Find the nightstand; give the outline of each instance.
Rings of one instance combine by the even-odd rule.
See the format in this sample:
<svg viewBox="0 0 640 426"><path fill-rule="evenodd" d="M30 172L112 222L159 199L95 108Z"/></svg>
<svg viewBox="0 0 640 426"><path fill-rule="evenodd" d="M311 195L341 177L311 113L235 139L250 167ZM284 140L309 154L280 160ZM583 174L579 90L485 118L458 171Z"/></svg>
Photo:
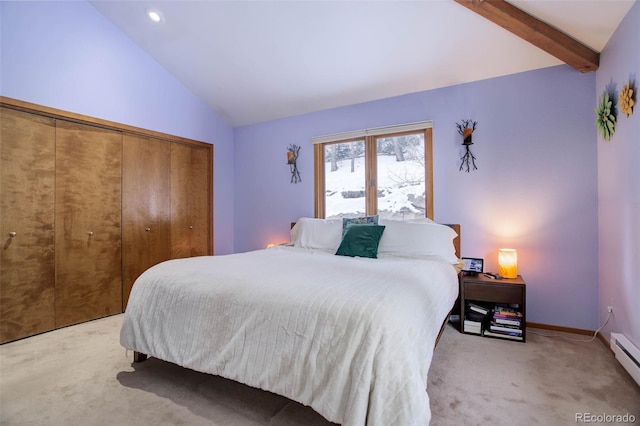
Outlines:
<svg viewBox="0 0 640 426"><path fill-rule="evenodd" d="M490 304L494 303L515 304L519 306L516 310L522 313L522 317L521 321L522 327L522 340L516 339L519 341L526 342L526 284L523 278L519 275L513 279L504 279L498 280L487 277L481 273L474 275L462 275L460 279L460 331L464 333L465 308L467 302L485 302Z"/></svg>

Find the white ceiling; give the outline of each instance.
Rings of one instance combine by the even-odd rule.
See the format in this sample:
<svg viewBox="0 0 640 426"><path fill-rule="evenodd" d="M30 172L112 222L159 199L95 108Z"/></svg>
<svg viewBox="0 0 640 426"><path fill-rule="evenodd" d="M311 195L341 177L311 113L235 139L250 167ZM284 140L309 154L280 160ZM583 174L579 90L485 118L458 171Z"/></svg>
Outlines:
<svg viewBox="0 0 640 426"><path fill-rule="evenodd" d="M397 1L282 1L90 1L92 5L229 123L235 127L326 109L557 65L559 60L451 0ZM635 0L510 0L514 5L563 31L600 52ZM145 12L152 8L159 10L164 18L162 23L152 23Z"/></svg>

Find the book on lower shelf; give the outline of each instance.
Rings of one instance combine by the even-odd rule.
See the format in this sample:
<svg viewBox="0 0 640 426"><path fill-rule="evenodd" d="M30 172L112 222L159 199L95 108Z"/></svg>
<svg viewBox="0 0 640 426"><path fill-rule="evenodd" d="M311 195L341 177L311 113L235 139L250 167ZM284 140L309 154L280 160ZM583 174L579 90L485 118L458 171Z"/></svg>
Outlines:
<svg viewBox="0 0 640 426"><path fill-rule="evenodd" d="M494 322L497 324L516 326L520 327L521 325L522 319L520 318L506 318L499 316L495 316L494 314Z"/></svg>
<svg viewBox="0 0 640 426"><path fill-rule="evenodd" d="M467 333L482 335L488 317L491 311L491 308L467 301L465 308L465 319L463 325L463 331Z"/></svg>
<svg viewBox="0 0 640 426"><path fill-rule="evenodd" d="M496 332L491 331L489 330L485 330L483 334L484 336L501 338L506 339L521 341L523 340L523 337L521 336L507 334Z"/></svg>
<svg viewBox="0 0 640 426"><path fill-rule="evenodd" d="M491 310L491 309L481 305L471 302L467 302L467 307L470 311L478 313L484 316L488 314Z"/></svg>
<svg viewBox="0 0 640 426"><path fill-rule="evenodd" d="M522 312L519 310L519 306L515 305L495 304L492 310L488 324L485 328L483 335L491 337L495 337L514 340L523 340L523 328L524 328Z"/></svg>
<svg viewBox="0 0 640 426"><path fill-rule="evenodd" d="M507 318L522 318L522 313L519 309L519 305L514 305L496 304L493 309L494 315L495 315Z"/></svg>
<svg viewBox="0 0 640 426"><path fill-rule="evenodd" d="M510 326L502 326L493 322L491 322L489 329L494 332L504 333L505 334L518 335L522 335L522 330L520 327Z"/></svg>
<svg viewBox="0 0 640 426"><path fill-rule="evenodd" d="M463 328L464 332L481 335L482 333L482 322L480 322L469 320L465 320L464 323Z"/></svg>

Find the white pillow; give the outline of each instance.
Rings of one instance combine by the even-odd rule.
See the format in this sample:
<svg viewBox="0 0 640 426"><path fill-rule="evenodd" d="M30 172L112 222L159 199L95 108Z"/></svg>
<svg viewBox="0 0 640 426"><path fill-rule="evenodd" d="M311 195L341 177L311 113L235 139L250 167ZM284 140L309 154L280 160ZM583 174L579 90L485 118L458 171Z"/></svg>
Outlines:
<svg viewBox="0 0 640 426"><path fill-rule="evenodd" d="M413 255L437 255L442 257L449 262L453 264L458 264L458 259L455 254L455 248L453 244L453 239L458 235L453 229L445 225L434 223L416 223L404 221L382 220L378 222L386 227L379 244L378 253L393 253Z"/></svg>
<svg viewBox="0 0 640 426"><path fill-rule="evenodd" d="M294 242L294 247L314 249L322 249L336 251L341 243L342 237L342 219L328 219L300 218L292 230L292 239L295 235L297 237Z"/></svg>
<svg viewBox="0 0 640 426"><path fill-rule="evenodd" d="M406 220L409 222L414 223L435 223L433 220L425 217L426 218L418 218Z"/></svg>

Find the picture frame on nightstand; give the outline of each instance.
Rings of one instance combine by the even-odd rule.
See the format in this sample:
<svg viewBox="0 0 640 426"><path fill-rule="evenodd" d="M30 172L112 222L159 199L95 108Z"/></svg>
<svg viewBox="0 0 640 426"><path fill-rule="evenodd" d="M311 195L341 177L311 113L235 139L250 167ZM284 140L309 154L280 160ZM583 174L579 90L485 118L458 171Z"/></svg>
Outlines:
<svg viewBox="0 0 640 426"><path fill-rule="evenodd" d="M475 275L484 272L484 260L481 258L462 257L461 260L465 263L462 269L463 275Z"/></svg>

